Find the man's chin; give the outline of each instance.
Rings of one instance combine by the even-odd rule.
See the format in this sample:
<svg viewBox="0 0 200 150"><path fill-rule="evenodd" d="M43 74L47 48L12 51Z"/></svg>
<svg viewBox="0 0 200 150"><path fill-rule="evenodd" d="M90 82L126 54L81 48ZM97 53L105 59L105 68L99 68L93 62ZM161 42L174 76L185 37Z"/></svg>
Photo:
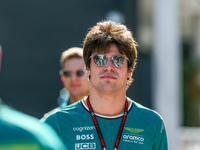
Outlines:
<svg viewBox="0 0 200 150"><path fill-rule="evenodd" d="M73 95L79 95L81 93L80 90L76 89L73 89L73 91L72 89L70 93Z"/></svg>
<svg viewBox="0 0 200 150"><path fill-rule="evenodd" d="M109 82L103 84L101 84L97 87L103 91L115 91L117 87L116 84L113 84Z"/></svg>

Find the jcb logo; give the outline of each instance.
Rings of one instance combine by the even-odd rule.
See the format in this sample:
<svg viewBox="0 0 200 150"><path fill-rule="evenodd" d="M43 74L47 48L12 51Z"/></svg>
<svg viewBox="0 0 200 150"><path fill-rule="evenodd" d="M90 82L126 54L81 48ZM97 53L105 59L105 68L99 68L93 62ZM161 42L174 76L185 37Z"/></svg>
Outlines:
<svg viewBox="0 0 200 150"><path fill-rule="evenodd" d="M75 150L89 149L96 149L96 143L76 143L75 146Z"/></svg>
<svg viewBox="0 0 200 150"><path fill-rule="evenodd" d="M83 135L85 134L81 135L76 135L76 140L87 140L94 139L94 135L92 134Z"/></svg>

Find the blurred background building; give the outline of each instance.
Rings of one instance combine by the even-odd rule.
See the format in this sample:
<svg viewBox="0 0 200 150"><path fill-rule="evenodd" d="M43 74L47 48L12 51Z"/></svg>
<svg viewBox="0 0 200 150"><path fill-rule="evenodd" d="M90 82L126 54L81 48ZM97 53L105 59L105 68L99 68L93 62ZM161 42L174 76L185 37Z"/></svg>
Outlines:
<svg viewBox="0 0 200 150"><path fill-rule="evenodd" d="M151 79L152 101L152 107L156 109L161 114L165 120L169 143L169 150L200 150L200 69L200 5L200 1L196 0L172 0L164 1L154 0L150 1L140 0L137 8L139 8L138 15L140 18L138 21L138 30L137 35L142 47L142 51L145 53L150 53L151 63L152 61L151 72L152 77Z"/></svg>
<svg viewBox="0 0 200 150"><path fill-rule="evenodd" d="M139 57L136 69L133 75L135 80L127 92L127 95L136 101L159 112L165 120L169 143L169 150L200 150L200 46L200 0L170 0L166 1L154 0L103 0L99 1L87 0L89 1L75 0L71 1L67 0L19 0L15 1L9 0L0 0L0 44L3 49L3 59L0 77L0 95L5 102L11 106L33 116L40 118L47 112L57 106L57 99L62 86L59 75L59 61L61 52L70 47L77 46L81 46L84 38L89 28L96 24L96 22L106 19L124 23L132 32L139 44Z"/></svg>

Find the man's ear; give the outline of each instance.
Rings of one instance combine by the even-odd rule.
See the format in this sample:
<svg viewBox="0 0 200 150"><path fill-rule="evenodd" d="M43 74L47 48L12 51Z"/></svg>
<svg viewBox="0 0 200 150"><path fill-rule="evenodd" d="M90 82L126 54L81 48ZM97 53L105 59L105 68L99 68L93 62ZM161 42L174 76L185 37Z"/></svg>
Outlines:
<svg viewBox="0 0 200 150"><path fill-rule="evenodd" d="M85 69L86 69L86 73L88 81L90 81L90 70L87 66Z"/></svg>
<svg viewBox="0 0 200 150"><path fill-rule="evenodd" d="M90 69L87 67L84 68L88 71Z"/></svg>
<svg viewBox="0 0 200 150"><path fill-rule="evenodd" d="M87 66L86 69L86 73L88 77L90 74L90 70Z"/></svg>
<svg viewBox="0 0 200 150"><path fill-rule="evenodd" d="M130 67L128 71L128 73L127 77L131 77L134 69L131 67Z"/></svg>
<svg viewBox="0 0 200 150"><path fill-rule="evenodd" d="M61 76L61 81L64 82L65 81L65 77L63 76Z"/></svg>

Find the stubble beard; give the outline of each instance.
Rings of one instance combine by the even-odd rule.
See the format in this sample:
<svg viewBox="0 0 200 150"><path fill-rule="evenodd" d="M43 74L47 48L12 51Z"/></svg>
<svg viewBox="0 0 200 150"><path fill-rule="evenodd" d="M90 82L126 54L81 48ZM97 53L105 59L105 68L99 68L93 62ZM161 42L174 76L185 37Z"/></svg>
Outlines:
<svg viewBox="0 0 200 150"><path fill-rule="evenodd" d="M99 91L108 92L113 92L117 90L117 85L116 84L111 82L112 81L106 81L103 83L99 83L97 87L97 88Z"/></svg>

